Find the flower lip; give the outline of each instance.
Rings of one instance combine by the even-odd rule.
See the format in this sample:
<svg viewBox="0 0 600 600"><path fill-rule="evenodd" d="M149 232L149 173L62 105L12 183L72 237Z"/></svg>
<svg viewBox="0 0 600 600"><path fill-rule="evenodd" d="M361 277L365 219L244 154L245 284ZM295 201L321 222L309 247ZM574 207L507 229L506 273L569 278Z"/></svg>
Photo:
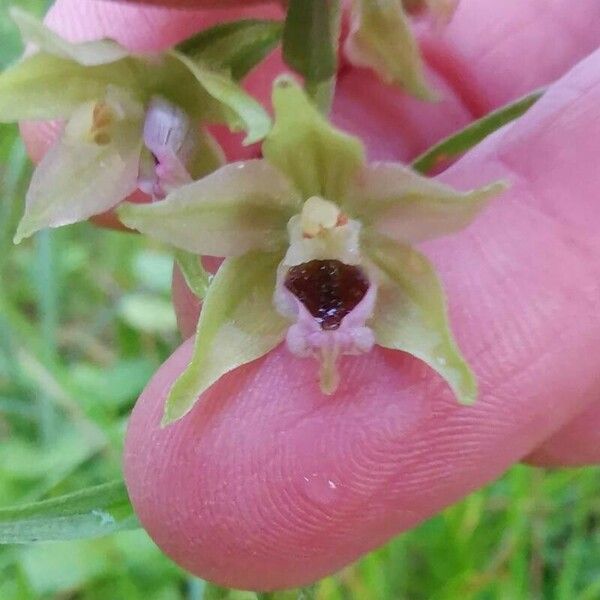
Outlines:
<svg viewBox="0 0 600 600"><path fill-rule="evenodd" d="M343 320L360 302L366 294L369 288L369 282L363 270L359 266L345 264L338 260L314 260L293 266L288 270L284 285L304 306L315 319L324 331L335 330L339 328Z"/></svg>
<svg viewBox="0 0 600 600"><path fill-rule="evenodd" d="M139 180L138 184L140 189L155 199L163 199L170 191L193 181L187 168L198 146L198 133L195 129L188 115L181 109L161 97L155 96L151 101L146 113L143 132L144 145L150 154L150 160L141 163Z"/></svg>

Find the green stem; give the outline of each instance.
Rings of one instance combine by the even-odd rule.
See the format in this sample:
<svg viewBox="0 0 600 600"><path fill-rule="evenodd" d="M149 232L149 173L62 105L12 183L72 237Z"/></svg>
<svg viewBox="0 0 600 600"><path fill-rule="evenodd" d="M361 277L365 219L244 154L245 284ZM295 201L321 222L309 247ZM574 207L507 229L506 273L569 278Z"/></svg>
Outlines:
<svg viewBox="0 0 600 600"><path fill-rule="evenodd" d="M521 116L542 96L545 90L543 89L534 92L487 115L471 124L462 130L443 140L429 149L413 161L412 166L417 172L427 173L440 163L457 157L474 147L492 133Z"/></svg>
<svg viewBox="0 0 600 600"><path fill-rule="evenodd" d="M289 0L282 42L283 58L288 66L304 77L306 91L321 111L326 115L330 112L335 91L338 66L338 50L341 31L341 0Z"/></svg>

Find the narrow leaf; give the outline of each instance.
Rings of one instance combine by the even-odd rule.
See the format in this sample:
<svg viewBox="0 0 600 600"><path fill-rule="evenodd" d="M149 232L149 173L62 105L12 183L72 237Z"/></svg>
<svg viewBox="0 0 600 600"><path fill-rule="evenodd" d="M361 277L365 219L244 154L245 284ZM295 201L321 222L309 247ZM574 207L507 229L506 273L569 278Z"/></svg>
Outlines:
<svg viewBox="0 0 600 600"><path fill-rule="evenodd" d="M424 66L419 49L403 7L401 0L354 0L354 11L352 31L346 42L346 51L353 64L373 68L386 82L400 85L419 99L432 100L437 97L429 87L425 78Z"/></svg>
<svg viewBox="0 0 600 600"><path fill-rule="evenodd" d="M306 81L315 84L326 81L335 75L337 68L337 45L334 24L337 17L338 3L333 0L289 0L287 16L283 36L283 53L284 59L289 66L304 77Z"/></svg>
<svg viewBox="0 0 600 600"><path fill-rule="evenodd" d="M16 544L40 541L52 541L80 539L104 536L119 531L138 528L139 524L133 512L124 483L120 480L115 482L88 488L75 493L43 501L17 507L0 509L0 544Z"/></svg>
<svg viewBox="0 0 600 600"><path fill-rule="evenodd" d="M187 369L174 384L167 399L163 424L168 424L182 417L190 411L202 393L225 374L268 353L283 340L288 323L273 308L273 297L276 279L276 268L282 257L278 254L250 253L240 257L229 259L223 263L210 285L199 320L193 357Z"/></svg>
<svg viewBox="0 0 600 600"><path fill-rule="evenodd" d="M48 28L36 18L18 7L12 7L10 11L11 17L18 27L24 42L36 46L39 50L58 57L72 60L83 66L91 66L102 65L115 62L128 56L129 52L113 40L102 40L79 43L72 43L65 40Z"/></svg>
<svg viewBox="0 0 600 600"><path fill-rule="evenodd" d="M235 80L240 80L252 69L257 65L274 49L281 39L283 27L280 21L249 19L220 24L202 31L196 35L178 45L176 50L193 61L218 71L223 70L229 72Z"/></svg>
<svg viewBox="0 0 600 600"><path fill-rule="evenodd" d="M355 181L344 207L354 217L358 218L364 223L372 226L378 231L400 242L413 243L435 238L462 230L473 220L492 198L506 189L506 185L500 181L481 188L465 192L458 191L446 185L425 177L398 163L383 163L373 163L364 168Z"/></svg>
<svg viewBox="0 0 600 600"><path fill-rule="evenodd" d="M379 287L376 311L371 323L378 344L385 347L407 352L427 363L447 381L461 404L472 404L477 398L477 385L475 377L460 352L453 338L447 316L443 291L433 267L423 255L406 245L398 244L388 238L372 235L364 245L369 257L386 277Z"/></svg>
<svg viewBox="0 0 600 600"><path fill-rule="evenodd" d="M440 164L458 157L474 147L498 129L520 117L543 95L544 90L538 90L512 103L506 105L471 123L467 127L439 142L414 160L412 165L415 170L422 173L427 173Z"/></svg>
<svg viewBox="0 0 600 600"><path fill-rule="evenodd" d="M287 241L286 224L299 208L300 200L286 179L264 160L252 160L227 165L198 181L180 188L169 194L165 200L151 204L124 204L119 209L119 216L125 225L186 251L201 255L224 256L240 255L255 249L272 251L283 247Z"/></svg>
<svg viewBox="0 0 600 600"><path fill-rule="evenodd" d="M283 77L276 82L273 97L276 123L263 144L263 154L268 161L277 167L291 179L305 198L316 195L339 203L345 196L350 179L356 174L364 162L364 149L359 140L336 129L324 118L310 101L299 85L289 78Z"/></svg>
<svg viewBox="0 0 600 600"><path fill-rule="evenodd" d="M74 115L61 137L47 153L35 171L27 194L25 213L15 236L15 243L46 227L57 227L77 222L110 209L134 191L137 185L141 144L142 113L135 113L118 121L111 129L107 139L99 143L87 138L86 128L96 105L83 105Z"/></svg>

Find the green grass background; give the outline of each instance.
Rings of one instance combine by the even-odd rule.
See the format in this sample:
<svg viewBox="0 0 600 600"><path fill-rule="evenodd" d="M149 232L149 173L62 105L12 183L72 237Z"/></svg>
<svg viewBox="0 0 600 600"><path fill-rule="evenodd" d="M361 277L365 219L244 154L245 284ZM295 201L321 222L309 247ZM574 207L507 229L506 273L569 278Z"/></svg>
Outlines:
<svg viewBox="0 0 600 600"><path fill-rule="evenodd" d="M42 234L16 248L11 243L31 168L14 126L0 126L0 505L9 505L48 497L119 477L124 426L136 397L154 371L179 342L170 301L171 258L163 249L140 237L99 230L84 224ZM550 472L517 465L499 480L316 587L318 600L419 600L424 599L447 600L600 600L600 470L593 468ZM201 600L205 594L205 584L183 572L160 553L142 530L93 541L0 547L0 600L60 599L103 600ZM0 68L12 62L20 51L18 38L7 17L8 2L0 0ZM18 1L19 5L39 13L45 8L43 0ZM255 594L232 593L230 598L253 599Z"/></svg>

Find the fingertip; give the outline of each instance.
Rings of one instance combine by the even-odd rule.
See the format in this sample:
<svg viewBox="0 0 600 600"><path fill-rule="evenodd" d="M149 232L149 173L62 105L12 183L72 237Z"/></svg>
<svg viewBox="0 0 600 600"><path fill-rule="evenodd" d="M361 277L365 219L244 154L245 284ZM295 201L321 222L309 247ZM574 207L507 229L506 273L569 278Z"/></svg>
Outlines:
<svg viewBox="0 0 600 600"><path fill-rule="evenodd" d="M526 462L536 466L549 467L576 467L600 464L600 401L595 401L582 413L551 437L526 458Z"/></svg>
<svg viewBox="0 0 600 600"><path fill-rule="evenodd" d="M460 95L477 116L556 80L577 62L596 49L600 41L600 4L595 0L549 0L542 2L535 0L520 0L516 2L481 0L461 0L453 19L441 32L423 28L421 35L428 61Z"/></svg>

